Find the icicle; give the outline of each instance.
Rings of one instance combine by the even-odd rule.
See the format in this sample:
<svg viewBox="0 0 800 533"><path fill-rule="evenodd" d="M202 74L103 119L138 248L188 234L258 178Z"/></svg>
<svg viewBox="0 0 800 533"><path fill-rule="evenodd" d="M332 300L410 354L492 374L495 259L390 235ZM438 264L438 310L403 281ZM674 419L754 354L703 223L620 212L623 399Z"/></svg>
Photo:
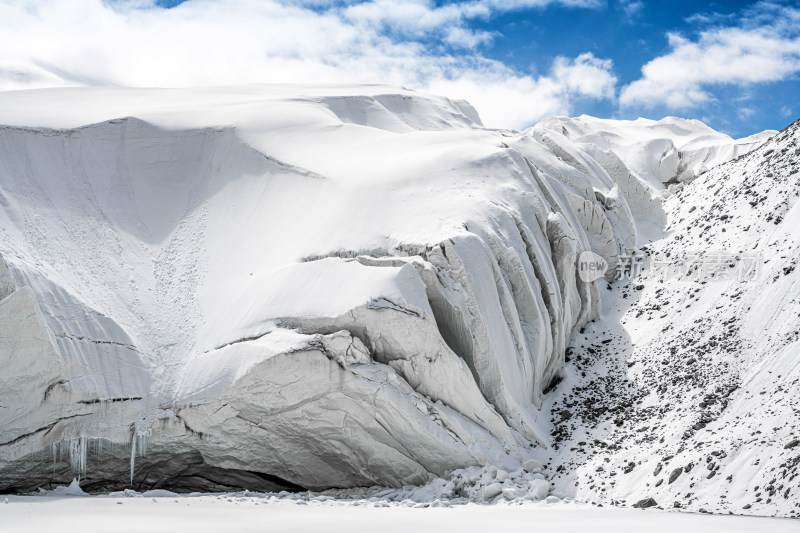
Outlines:
<svg viewBox="0 0 800 533"><path fill-rule="evenodd" d="M77 473L79 480L82 475L85 476L87 468L87 441L86 437L82 436L80 438L69 440L69 462L73 472Z"/></svg>
<svg viewBox="0 0 800 533"><path fill-rule="evenodd" d="M147 449L148 439L150 435L150 429L145 432L139 433L137 435L137 449L139 457L145 457Z"/></svg>
<svg viewBox="0 0 800 533"><path fill-rule="evenodd" d="M132 488L133 486L135 466L136 448L137 436L135 432L132 439L131 449L130 464L130 484Z"/></svg>
<svg viewBox="0 0 800 533"><path fill-rule="evenodd" d="M130 466L131 486L133 485L135 466L135 458L138 452L138 457L144 457L146 453L148 441L148 438L151 434L151 430L147 430L142 432L134 432L131 447L131 462Z"/></svg>

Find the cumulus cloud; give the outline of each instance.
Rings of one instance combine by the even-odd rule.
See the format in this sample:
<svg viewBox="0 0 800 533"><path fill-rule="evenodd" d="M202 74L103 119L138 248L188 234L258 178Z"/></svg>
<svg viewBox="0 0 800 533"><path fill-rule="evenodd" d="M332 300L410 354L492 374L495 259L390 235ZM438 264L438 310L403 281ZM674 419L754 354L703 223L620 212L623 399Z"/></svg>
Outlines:
<svg viewBox="0 0 800 533"><path fill-rule="evenodd" d="M735 85L742 86L782 80L800 72L800 9L769 3L760 3L742 14L741 21L737 25L716 27L702 31L695 41L674 33L668 34L670 52L654 59L643 66L642 77L623 88L619 100L623 106L640 104L647 106L665 105L677 109L695 107L714 99L708 88L715 85ZM702 21L711 20L715 17L703 17Z"/></svg>
<svg viewBox="0 0 800 533"><path fill-rule="evenodd" d="M488 121L489 125L529 124L547 114L570 114L572 101L577 98L613 99L617 80L611 72L612 64L610 60L601 60L586 52L574 59L559 57L555 59L549 73L537 78L517 75L497 63L461 73L458 77L435 77L429 81L429 90L468 100L480 111L492 109L492 119Z"/></svg>
<svg viewBox="0 0 800 533"><path fill-rule="evenodd" d="M553 68L553 75L558 85L567 91L599 99L613 99L617 80L610 72L612 68L612 61L597 58L591 53L585 53L572 60L562 57L556 58Z"/></svg>
<svg viewBox="0 0 800 533"><path fill-rule="evenodd" d="M579 7L598 7L598 0L476 0L440 5L430 0L345 0L333 3L316 0L189 0L172 9L159 8L153 0L6 0L0 4L0 90L62 85L183 86L286 82L303 83L355 82L396 84L472 100L487 125L519 128L530 124L547 113L569 113L572 102L580 98L608 99L614 96L616 83L610 62L585 53L575 58L557 58L546 73L535 77L486 58L477 50L491 41L493 34L472 29L469 22L499 11L527 8L543 8L554 3Z"/></svg>

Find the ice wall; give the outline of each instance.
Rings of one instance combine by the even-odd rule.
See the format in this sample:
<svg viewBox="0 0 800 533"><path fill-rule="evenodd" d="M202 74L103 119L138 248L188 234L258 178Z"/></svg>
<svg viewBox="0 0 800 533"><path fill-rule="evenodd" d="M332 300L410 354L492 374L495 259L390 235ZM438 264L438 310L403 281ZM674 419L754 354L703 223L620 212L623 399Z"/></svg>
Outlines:
<svg viewBox="0 0 800 533"><path fill-rule="evenodd" d="M93 487L176 487L191 490L269 481L277 486L314 488L418 483L461 467L490 463L512 467L550 439L537 415L542 391L560 375L569 338L599 312L598 286L577 276L577 256L590 249L612 264L636 244L631 172L617 172L560 133L536 134L484 129L468 104L383 86L363 87L262 87L173 91L94 89L0 95L0 194L0 255L0 315L0 490L27 490L79 474Z"/></svg>

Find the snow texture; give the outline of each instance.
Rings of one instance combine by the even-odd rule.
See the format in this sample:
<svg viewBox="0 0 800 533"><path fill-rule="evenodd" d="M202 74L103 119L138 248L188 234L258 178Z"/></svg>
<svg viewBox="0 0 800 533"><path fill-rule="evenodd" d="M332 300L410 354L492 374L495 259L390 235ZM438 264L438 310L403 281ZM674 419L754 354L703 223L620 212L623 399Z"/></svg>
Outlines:
<svg viewBox="0 0 800 533"><path fill-rule="evenodd" d="M515 531L529 530L532 524L544 530L568 533L634 531L646 530L655 533L667 533L677 531L702 531L708 533L744 533L749 532L780 533L796 531L797 524L793 520L650 511L646 513L633 509L600 508L574 502L528 502L523 505L505 500L493 505L470 504L458 505L445 500L417 501L409 499L397 500L378 494L359 499L352 498L336 499L321 493L287 494L267 494L252 492L180 495L161 490L138 492L130 490L92 497L65 494L60 488L46 493L26 496L10 496L0 503L0 518L5 533L55 530L66 533L102 533L110 530L129 533L153 530L189 530L200 533L233 530L243 532L261 532L273 525L299 533L325 531L343 533L374 531L376 524L389 533L436 530L448 533L485 531L499 528Z"/></svg>
<svg viewBox="0 0 800 533"><path fill-rule="evenodd" d="M800 209L800 123L796 122L747 154L713 168L666 199L663 206L670 222L665 235L636 251L643 261L641 274L627 283L617 282L604 292L602 318L574 337L563 381L550 399L555 445L551 461L560 468L553 485L576 498L621 505L650 501L653 505L692 511L798 517L800 513L800 439L800 407L797 400L800 384L800 358L798 352L800 286L796 266L800 259L797 226ZM666 257L694 259L693 276L664 276L657 264ZM742 279L725 272L749 256L755 261L753 274ZM723 272L701 272L710 265Z"/></svg>
<svg viewBox="0 0 800 533"><path fill-rule="evenodd" d="M551 487L532 458L547 459L554 432L547 413L553 401L542 394L563 378L567 348L598 327L605 282L583 282L577 273L577 256L589 249L614 266L666 221L657 185L686 183L712 163L727 160L755 146L750 140L734 141L696 122L672 119L621 126L586 118L552 118L525 132L485 129L468 103L384 86L254 86L210 89L65 89L0 93L0 365L0 491L27 491L80 477L83 491L120 489L229 490L245 486L265 490L448 484L457 493L458 472L485 467L462 488L474 499L546 497ZM657 166L641 166L666 149Z"/></svg>

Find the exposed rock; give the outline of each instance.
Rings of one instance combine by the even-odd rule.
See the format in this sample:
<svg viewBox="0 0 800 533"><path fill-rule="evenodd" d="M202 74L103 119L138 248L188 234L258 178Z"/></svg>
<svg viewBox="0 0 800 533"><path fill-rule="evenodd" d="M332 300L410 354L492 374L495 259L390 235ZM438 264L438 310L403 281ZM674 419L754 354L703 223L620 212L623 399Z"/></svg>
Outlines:
<svg viewBox="0 0 800 533"><path fill-rule="evenodd" d="M11 272L1 254L0 257L0 300L8 296L16 290L16 287Z"/></svg>
<svg viewBox="0 0 800 533"><path fill-rule="evenodd" d="M637 502L633 505L634 508L638 508L643 509L658 506L657 502L651 497L644 499Z"/></svg>

